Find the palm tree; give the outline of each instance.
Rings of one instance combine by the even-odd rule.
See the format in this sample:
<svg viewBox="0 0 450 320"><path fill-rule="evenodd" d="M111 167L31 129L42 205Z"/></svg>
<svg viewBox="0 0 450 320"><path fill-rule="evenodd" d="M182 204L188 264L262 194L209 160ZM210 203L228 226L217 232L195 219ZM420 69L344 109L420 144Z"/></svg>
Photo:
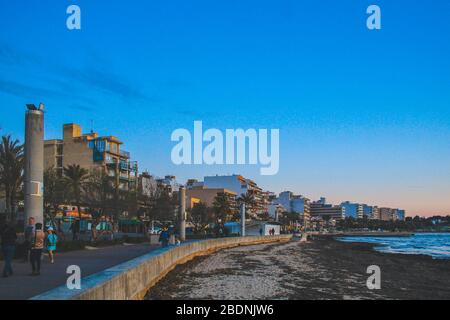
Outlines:
<svg viewBox="0 0 450 320"><path fill-rule="evenodd" d="M0 184L4 187L6 202L6 207L7 219L14 220L17 195L23 180L24 156L24 150L23 145L21 145L17 139L13 141L9 135L7 136L3 136L0 143Z"/></svg>
<svg viewBox="0 0 450 320"><path fill-rule="evenodd" d="M246 193L241 195L237 200L239 204L245 204L246 210L246 214L248 217L248 214L253 208L256 204L256 201L254 195L248 192Z"/></svg>
<svg viewBox="0 0 450 320"><path fill-rule="evenodd" d="M78 213L81 221L81 203L83 192L85 188L86 182L89 176L89 173L87 169L83 168L78 165L72 164L74 165L69 165L63 169L64 173L64 179L66 188L71 199L77 207Z"/></svg>
<svg viewBox="0 0 450 320"><path fill-rule="evenodd" d="M226 221L228 217L232 215L233 214L233 210L232 209L231 204L226 194L221 192L217 194L214 200L213 205L213 206L217 221L221 220L222 223Z"/></svg>

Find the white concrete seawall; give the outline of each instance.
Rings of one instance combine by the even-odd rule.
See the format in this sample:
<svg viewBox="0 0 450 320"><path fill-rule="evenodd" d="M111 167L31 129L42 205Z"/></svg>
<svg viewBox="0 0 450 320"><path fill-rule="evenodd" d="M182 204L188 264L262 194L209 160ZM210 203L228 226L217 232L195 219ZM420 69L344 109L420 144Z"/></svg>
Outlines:
<svg viewBox="0 0 450 320"><path fill-rule="evenodd" d="M114 300L143 299L148 290L152 287L169 272L174 269L177 265L182 264L198 256L206 255L214 252L218 250L232 247L268 243L289 241L293 235L280 235L276 236L267 236L239 237L212 239L185 243L181 245L158 249L139 257L87 277L82 279L81 284L81 290L69 290L65 285L31 298L35 300Z"/></svg>

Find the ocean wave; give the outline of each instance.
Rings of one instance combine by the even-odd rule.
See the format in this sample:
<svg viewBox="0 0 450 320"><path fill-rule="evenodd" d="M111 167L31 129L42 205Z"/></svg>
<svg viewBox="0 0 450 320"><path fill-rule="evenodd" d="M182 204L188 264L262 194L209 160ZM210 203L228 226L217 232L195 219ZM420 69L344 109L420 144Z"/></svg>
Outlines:
<svg viewBox="0 0 450 320"><path fill-rule="evenodd" d="M450 259L450 233L425 233L423 234L417 234L410 237L372 237L368 236L366 237L362 236L354 237L341 237L337 239L344 242L361 242L377 244L373 249L380 252L391 253L406 254L427 255L437 259Z"/></svg>

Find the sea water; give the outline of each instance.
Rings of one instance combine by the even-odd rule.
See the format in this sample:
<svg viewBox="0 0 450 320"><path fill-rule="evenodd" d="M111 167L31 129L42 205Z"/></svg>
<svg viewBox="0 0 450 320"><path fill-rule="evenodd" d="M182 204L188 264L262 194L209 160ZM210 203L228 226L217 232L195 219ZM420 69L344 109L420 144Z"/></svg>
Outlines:
<svg viewBox="0 0 450 320"><path fill-rule="evenodd" d="M356 237L341 237L337 239L346 242L364 242L378 244L373 248L380 252L407 254L415 254L428 255L437 259L450 259L450 233L419 233L409 237L372 237L368 236Z"/></svg>

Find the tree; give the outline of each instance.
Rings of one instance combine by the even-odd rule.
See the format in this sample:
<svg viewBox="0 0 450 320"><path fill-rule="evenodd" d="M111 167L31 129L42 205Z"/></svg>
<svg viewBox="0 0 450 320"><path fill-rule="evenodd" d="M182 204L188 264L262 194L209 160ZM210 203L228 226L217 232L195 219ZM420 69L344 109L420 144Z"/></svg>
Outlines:
<svg viewBox="0 0 450 320"><path fill-rule="evenodd" d="M213 207L215 215L217 221L222 220L220 221L225 222L229 217L233 215L233 211L229 200L227 195L222 192L217 194L215 198L213 203Z"/></svg>
<svg viewBox="0 0 450 320"><path fill-rule="evenodd" d="M169 220L172 221L176 220L175 214L175 210L177 205L177 198L173 196L167 191L162 191L159 195L155 200L154 206L150 210L150 216L152 220L165 221Z"/></svg>
<svg viewBox="0 0 450 320"><path fill-rule="evenodd" d="M100 222L100 218L105 215L109 215L113 208L111 208L114 189L111 179L104 170L99 169L95 169L90 171L89 175L84 184L84 201L92 217L91 234L91 240L96 241L97 239L97 227Z"/></svg>
<svg viewBox="0 0 450 320"><path fill-rule="evenodd" d="M44 206L46 215L54 222L55 215L57 214L59 206L64 203L67 198L65 184L62 178L61 178L52 166L44 171Z"/></svg>
<svg viewBox="0 0 450 320"><path fill-rule="evenodd" d="M85 195L84 198L85 203L89 206L92 216L101 216L106 215L109 209L111 209L111 203L112 195L114 191L113 185L110 177L106 174L104 170L92 170L86 180L84 184Z"/></svg>
<svg viewBox="0 0 450 320"><path fill-rule="evenodd" d="M68 194L70 199L77 207L80 220L81 218L81 205L83 193L89 174L88 170L77 165L73 164L74 165L69 165L63 169L64 173L64 181L67 188Z"/></svg>
<svg viewBox="0 0 450 320"><path fill-rule="evenodd" d="M9 135L7 136L3 136L0 143L0 184L4 187L5 193L6 209L7 219L14 220L15 216L17 195L19 191L23 181L24 155L24 150L23 145L21 145L17 139L13 141Z"/></svg>
<svg viewBox="0 0 450 320"><path fill-rule="evenodd" d="M205 204L201 202L194 205L190 212L190 219L196 231L203 231L208 225L210 223L214 221L214 217L211 208L208 208L206 204Z"/></svg>
<svg viewBox="0 0 450 320"><path fill-rule="evenodd" d="M256 201L254 195L248 192L247 193L240 196L237 200L239 205L244 204L245 204L246 212L246 218L248 218L249 214L253 209L256 204Z"/></svg>

